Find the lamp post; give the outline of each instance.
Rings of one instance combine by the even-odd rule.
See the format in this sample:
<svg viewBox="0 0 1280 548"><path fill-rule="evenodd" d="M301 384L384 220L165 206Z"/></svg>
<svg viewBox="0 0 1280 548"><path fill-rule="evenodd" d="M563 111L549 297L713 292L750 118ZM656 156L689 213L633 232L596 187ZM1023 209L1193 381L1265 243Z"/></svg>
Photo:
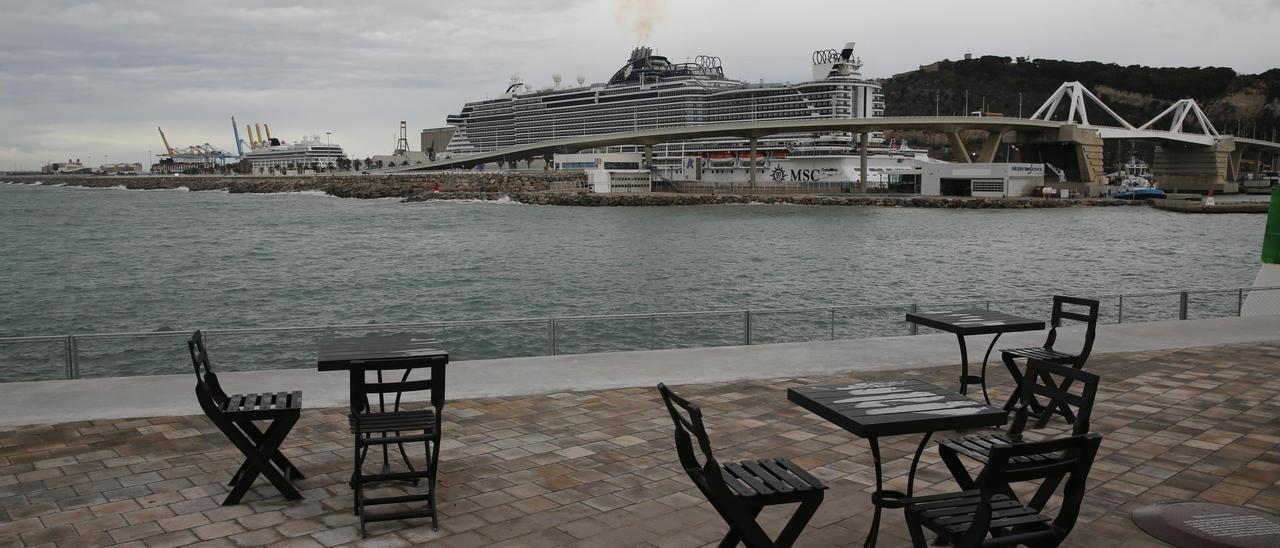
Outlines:
<svg viewBox="0 0 1280 548"><path fill-rule="evenodd" d="M969 116L969 102L968 104L969 91L966 89L964 92L964 110L962 114L964 116Z"/></svg>

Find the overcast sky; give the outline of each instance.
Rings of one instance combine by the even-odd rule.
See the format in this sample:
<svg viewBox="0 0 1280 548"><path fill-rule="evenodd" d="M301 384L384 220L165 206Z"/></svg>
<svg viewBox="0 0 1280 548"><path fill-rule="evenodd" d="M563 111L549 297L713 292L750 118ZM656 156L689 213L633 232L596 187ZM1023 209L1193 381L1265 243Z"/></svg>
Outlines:
<svg viewBox="0 0 1280 548"><path fill-rule="evenodd" d="M411 147L418 149L418 130L444 125L445 115L459 111L464 102L495 96L516 72L535 88L550 84L554 71L571 83L579 74L591 82L605 81L626 59L632 46L645 42L676 61L702 54L720 56L728 76L749 81L800 81L808 78L811 52L856 41L866 77L888 76L938 59L987 54L1168 66L1227 66L1248 74L1280 66L1280 0L1081 0L1062 2L917 0L906 2L802 1L485 0L367 1L118 0L107 2L0 0L0 169L36 169L45 162L77 158L91 162L147 161L147 153L163 150L156 126L162 126L174 146L210 143L234 151L230 120L270 123L274 135L290 140L327 132L354 157L391 153L400 119L408 121Z"/></svg>

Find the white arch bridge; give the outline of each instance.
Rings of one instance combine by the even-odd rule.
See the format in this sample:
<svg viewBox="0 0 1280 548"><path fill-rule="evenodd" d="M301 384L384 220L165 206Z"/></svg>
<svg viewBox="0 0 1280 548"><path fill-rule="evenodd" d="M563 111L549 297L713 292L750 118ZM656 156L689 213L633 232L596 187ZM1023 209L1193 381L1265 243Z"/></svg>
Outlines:
<svg viewBox="0 0 1280 548"><path fill-rule="evenodd" d="M1264 152L1280 159L1280 143L1220 134L1193 99L1179 100L1148 122L1137 127L1122 118L1078 81L1062 84L1030 118L957 116L908 116L834 119L828 118L783 119L655 128L587 135L537 142L385 170L393 173L470 167L493 162L513 162L564 153L622 145L644 146L647 157L656 143L718 137L747 139L754 156L758 139L777 134L813 132L845 132L861 134L891 130L919 130L946 133L957 158L969 161L970 156L961 137L962 132L979 131L987 133L987 139L975 156L978 162L992 162L1001 143L1019 143L1021 161L1047 162L1065 166L1074 181L1102 182L1102 148L1106 139L1154 140L1158 145L1155 167L1157 179L1187 189L1206 188L1210 184L1236 180L1242 160L1260 161Z"/></svg>

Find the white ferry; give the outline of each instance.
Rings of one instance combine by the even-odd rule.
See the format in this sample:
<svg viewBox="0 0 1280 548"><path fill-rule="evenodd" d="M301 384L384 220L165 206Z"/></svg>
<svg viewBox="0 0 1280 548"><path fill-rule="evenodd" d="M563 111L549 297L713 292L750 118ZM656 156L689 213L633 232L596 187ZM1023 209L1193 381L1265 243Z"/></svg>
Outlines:
<svg viewBox="0 0 1280 548"><path fill-rule="evenodd" d="M279 169L294 171L314 170L318 168L329 169L336 167L339 159L345 159L346 155L340 145L324 143L317 134L289 144L279 138L270 138L265 142L244 153L243 160L249 163L254 172Z"/></svg>
<svg viewBox="0 0 1280 548"><path fill-rule="evenodd" d="M553 85L536 90L515 76L503 93L494 99L466 103L460 113L447 117L448 124L457 128L444 152L447 156L469 154L558 139L635 130L761 120L823 118L847 119L883 116L884 103L880 85L861 76L862 61L855 55L852 41L839 50L822 50L812 53L812 80L798 83L750 83L726 78L719 57L698 55L690 62L676 63L646 47L635 48L627 62L605 83L585 84L586 79L578 76L576 85L564 84L559 74L553 76ZM853 143L856 135L847 133L792 133L760 138L755 166L758 182L859 181L860 160ZM655 178L680 181L741 182L749 181L749 143L743 138L712 138L669 142L653 146ZM919 174L921 164L931 161L922 150L912 150L904 144L885 143L880 135L873 135L868 179L888 182L902 174ZM601 148L589 153L641 153L642 146L629 145Z"/></svg>

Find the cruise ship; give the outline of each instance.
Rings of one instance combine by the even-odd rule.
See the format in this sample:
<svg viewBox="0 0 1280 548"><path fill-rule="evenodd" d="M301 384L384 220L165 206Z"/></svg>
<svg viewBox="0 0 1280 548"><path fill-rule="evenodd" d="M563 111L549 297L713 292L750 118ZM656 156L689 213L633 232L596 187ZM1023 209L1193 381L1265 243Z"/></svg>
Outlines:
<svg viewBox="0 0 1280 548"><path fill-rule="evenodd" d="M761 120L820 118L857 118L883 116L884 102L880 85L861 76L862 61L855 55L852 41L840 48L812 52L812 80L798 83L750 83L726 77L719 57L698 55L690 62L676 63L646 47L635 47L626 63L605 83L588 84L579 76L576 85L563 83L558 73L550 86L536 90L515 75L502 94L493 99L466 103L458 114L448 116L447 123L456 129L444 153L449 156L484 152L550 140L635 130ZM777 134L759 140L756 163L757 181L858 181L859 160L854 150L855 135L844 133ZM655 176L672 180L745 181L750 177L749 143L742 138L714 138L668 142L653 146ZM930 161L924 152L901 145L887 147L879 135L871 136L875 146L869 159L870 173L919 172L918 163ZM591 151L600 153L641 152L641 146L614 146ZM868 178L886 181L891 177Z"/></svg>
<svg viewBox="0 0 1280 548"><path fill-rule="evenodd" d="M330 169L336 166L339 159L345 159L346 155L340 145L324 143L317 134L295 142L289 143L277 138L269 138L261 144L256 143L252 150L244 152L243 161L248 162L255 173L272 170L302 171L319 168Z"/></svg>

